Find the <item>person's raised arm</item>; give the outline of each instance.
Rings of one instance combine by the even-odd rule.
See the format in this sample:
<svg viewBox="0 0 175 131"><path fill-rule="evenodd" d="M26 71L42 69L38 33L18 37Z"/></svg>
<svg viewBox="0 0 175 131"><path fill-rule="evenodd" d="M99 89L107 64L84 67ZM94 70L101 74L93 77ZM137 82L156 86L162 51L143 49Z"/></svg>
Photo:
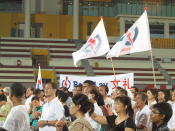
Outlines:
<svg viewBox="0 0 175 131"><path fill-rule="evenodd" d="M108 124L107 120L105 116L101 116L97 115L94 113L92 113L91 116L92 119L97 122L101 124L106 125Z"/></svg>

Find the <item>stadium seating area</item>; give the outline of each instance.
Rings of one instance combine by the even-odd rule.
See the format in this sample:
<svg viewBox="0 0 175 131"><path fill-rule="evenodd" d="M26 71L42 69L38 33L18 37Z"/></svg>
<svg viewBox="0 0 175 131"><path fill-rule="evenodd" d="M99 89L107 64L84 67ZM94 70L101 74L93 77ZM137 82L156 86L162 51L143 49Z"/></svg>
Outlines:
<svg viewBox="0 0 175 131"><path fill-rule="evenodd" d="M0 69L0 84L5 84L15 82L24 82L27 84L32 84L36 81L37 73L37 67L32 64L33 60L34 51L40 53L41 50L48 51L48 66L41 65L41 68L43 75L42 77L46 79L50 79L58 81L60 74L79 75L86 75L86 70L82 67L74 67L71 53L77 50L74 41L62 39L58 40L50 39L35 39L13 38L1 38L0 47L0 64L1 62ZM150 52L143 52L141 53L137 53L116 58L113 58L114 67L115 67L116 74L120 74L134 72L134 81L135 85L154 85L153 77L152 66L150 58ZM163 69L165 69L170 76L175 80L175 56L174 49L162 49L154 48L153 51L154 58L156 59ZM92 67L94 72L96 76L103 75L113 75L113 73L110 60L108 60L104 57L90 58L89 62ZM167 85L168 83L159 69L156 68L155 71L156 81L158 85ZM47 72L52 72L52 76L48 76Z"/></svg>

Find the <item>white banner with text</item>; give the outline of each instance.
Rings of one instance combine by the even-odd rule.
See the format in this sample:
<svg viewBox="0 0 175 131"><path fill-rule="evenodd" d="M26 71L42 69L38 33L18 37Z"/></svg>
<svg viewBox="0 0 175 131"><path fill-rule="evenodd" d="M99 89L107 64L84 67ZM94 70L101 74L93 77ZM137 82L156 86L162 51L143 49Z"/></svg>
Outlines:
<svg viewBox="0 0 175 131"><path fill-rule="evenodd" d="M134 73L130 73L126 74L122 74L116 75L114 78L114 75L106 76L95 76L91 77L87 76L68 75L62 75L61 73L60 78L60 87L67 87L69 91L72 91L74 87L79 85L81 82L81 84L86 80L91 80L95 82L97 87L98 86L105 85L109 87L109 93L111 93L113 89L114 89L118 86L122 87L126 89L130 89L134 84Z"/></svg>

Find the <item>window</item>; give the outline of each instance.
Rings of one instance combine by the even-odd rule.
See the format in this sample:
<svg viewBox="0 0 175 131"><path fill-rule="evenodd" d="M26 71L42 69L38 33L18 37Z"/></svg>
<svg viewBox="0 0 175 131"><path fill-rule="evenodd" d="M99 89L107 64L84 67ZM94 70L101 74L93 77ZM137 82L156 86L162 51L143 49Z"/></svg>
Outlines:
<svg viewBox="0 0 175 131"><path fill-rule="evenodd" d="M156 38L163 38L164 36L164 24L162 23L150 23L150 31L151 37Z"/></svg>
<svg viewBox="0 0 175 131"><path fill-rule="evenodd" d="M33 55L32 58L32 64L34 67L38 67L38 63L39 64L42 66L47 67L49 63L48 60L48 56L46 55Z"/></svg>
<svg viewBox="0 0 175 131"><path fill-rule="evenodd" d="M171 38L175 38L175 24L170 24L169 29L169 37Z"/></svg>

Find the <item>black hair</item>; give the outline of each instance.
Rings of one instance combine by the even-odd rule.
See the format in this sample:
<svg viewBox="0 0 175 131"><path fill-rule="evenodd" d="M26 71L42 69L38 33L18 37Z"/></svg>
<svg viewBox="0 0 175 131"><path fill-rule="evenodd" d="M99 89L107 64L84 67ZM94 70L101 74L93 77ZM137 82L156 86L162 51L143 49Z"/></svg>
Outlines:
<svg viewBox="0 0 175 131"><path fill-rule="evenodd" d="M135 89L136 92L139 92L138 88L135 86L130 87L134 89Z"/></svg>
<svg viewBox="0 0 175 131"><path fill-rule="evenodd" d="M162 90L158 90L158 92L163 92L165 97L164 98L166 103L169 99L170 101L170 94L169 90L165 89L160 89Z"/></svg>
<svg viewBox="0 0 175 131"><path fill-rule="evenodd" d="M173 92L175 89L175 88L172 88L171 91Z"/></svg>
<svg viewBox="0 0 175 131"><path fill-rule="evenodd" d="M40 102L39 97L35 96L33 97L32 97L31 101L37 100L38 102L39 100Z"/></svg>
<svg viewBox="0 0 175 131"><path fill-rule="evenodd" d="M104 85L99 86L102 87L106 88L105 89L106 94L108 94L109 90L108 86Z"/></svg>
<svg viewBox="0 0 175 131"><path fill-rule="evenodd" d="M69 96L68 93L63 92L65 91L57 90L56 95L60 100L61 102L65 103L67 100Z"/></svg>
<svg viewBox="0 0 175 131"><path fill-rule="evenodd" d="M28 89L30 89L33 93L35 89L32 87L28 87Z"/></svg>
<svg viewBox="0 0 175 131"><path fill-rule="evenodd" d="M69 107L66 105L63 106L64 110L64 113L65 117L69 117L70 115Z"/></svg>
<svg viewBox="0 0 175 131"><path fill-rule="evenodd" d="M94 81L90 80L86 80L82 83L87 83L92 86L95 86L96 85Z"/></svg>
<svg viewBox="0 0 175 131"><path fill-rule="evenodd" d="M33 93L35 89L32 87L30 87L30 88Z"/></svg>
<svg viewBox="0 0 175 131"><path fill-rule="evenodd" d="M33 93L35 95L39 95L42 91L39 89L35 89Z"/></svg>
<svg viewBox="0 0 175 131"><path fill-rule="evenodd" d="M94 90L93 88L90 92L90 94L94 94L95 95L94 99L96 100L98 105L101 106L105 105L103 97L98 91L95 87Z"/></svg>
<svg viewBox="0 0 175 131"><path fill-rule="evenodd" d="M52 89L57 89L57 84L56 84L52 82L49 82L45 84L51 84Z"/></svg>
<svg viewBox="0 0 175 131"><path fill-rule="evenodd" d="M80 88L81 92L83 88L83 85L81 84L78 85L73 87L76 88Z"/></svg>
<svg viewBox="0 0 175 131"><path fill-rule="evenodd" d="M122 93L121 94L128 96L128 93L126 89L125 89L122 88L118 90Z"/></svg>
<svg viewBox="0 0 175 131"><path fill-rule="evenodd" d="M146 91L150 91L155 98L156 100L157 96L157 92L158 94L157 89L149 89Z"/></svg>
<svg viewBox="0 0 175 131"><path fill-rule="evenodd" d="M7 97L3 94L1 94L0 97L0 101L7 101Z"/></svg>
<svg viewBox="0 0 175 131"><path fill-rule="evenodd" d="M79 110L81 112L85 114L85 113L89 112L91 114L93 111L94 113L94 107L93 103L91 103L86 95L82 94L78 94L74 96L73 96L72 100L75 105L80 105L81 106Z"/></svg>
<svg viewBox="0 0 175 131"><path fill-rule="evenodd" d="M152 107L152 109L157 109L160 113L161 114L165 115L164 119L164 123L167 123L170 119L173 113L173 112L172 108L170 104L165 102L161 102L161 103L154 104Z"/></svg>
<svg viewBox="0 0 175 131"><path fill-rule="evenodd" d="M12 95L16 97L23 97L25 92L25 87L20 83L13 83L10 89L12 90L10 90L11 94Z"/></svg>
<svg viewBox="0 0 175 131"><path fill-rule="evenodd" d="M0 131L7 131L7 130L1 127L0 126Z"/></svg>
<svg viewBox="0 0 175 131"><path fill-rule="evenodd" d="M126 111L126 112L129 116L129 117L133 118L134 111L133 111L131 103L131 99L127 96L120 96L116 97L115 101L119 101L119 102L123 103L123 105L127 106Z"/></svg>
<svg viewBox="0 0 175 131"><path fill-rule="evenodd" d="M117 90L124 89L122 87L118 86L116 88Z"/></svg>

